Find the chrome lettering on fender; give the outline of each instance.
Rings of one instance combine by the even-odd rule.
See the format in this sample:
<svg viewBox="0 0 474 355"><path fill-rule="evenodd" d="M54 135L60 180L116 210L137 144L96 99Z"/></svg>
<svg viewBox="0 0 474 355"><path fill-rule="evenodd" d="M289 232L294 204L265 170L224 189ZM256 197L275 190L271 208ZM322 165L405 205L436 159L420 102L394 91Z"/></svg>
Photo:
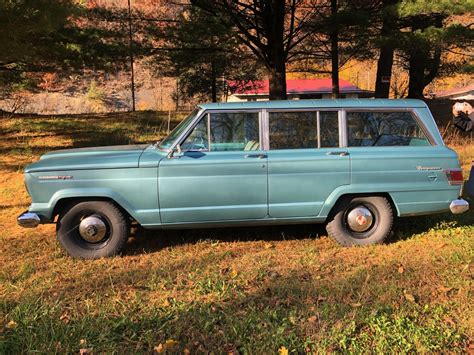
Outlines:
<svg viewBox="0 0 474 355"><path fill-rule="evenodd" d="M74 176L66 175L61 176L55 175L57 176L39 176L38 179L41 180L66 180L74 178L72 177Z"/></svg>
<svg viewBox="0 0 474 355"><path fill-rule="evenodd" d="M416 166L417 171L418 170L427 171L433 171L431 170L439 171L443 169L440 167L432 167L426 166L428 167L422 166Z"/></svg>

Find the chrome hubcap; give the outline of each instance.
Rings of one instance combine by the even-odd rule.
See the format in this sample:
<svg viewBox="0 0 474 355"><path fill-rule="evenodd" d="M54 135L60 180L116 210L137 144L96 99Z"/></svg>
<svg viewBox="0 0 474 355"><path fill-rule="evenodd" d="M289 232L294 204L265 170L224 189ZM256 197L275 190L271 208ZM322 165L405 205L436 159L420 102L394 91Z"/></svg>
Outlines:
<svg viewBox="0 0 474 355"><path fill-rule="evenodd" d="M355 232L364 232L368 230L372 226L373 220L373 215L371 211L367 208L363 206L358 206L350 211L347 217L347 223L350 229Z"/></svg>
<svg viewBox="0 0 474 355"><path fill-rule="evenodd" d="M104 221L98 216L94 215L95 216L90 216L85 218L80 222L79 227L79 232L82 238L88 242L95 243L101 241L105 237L107 229Z"/></svg>

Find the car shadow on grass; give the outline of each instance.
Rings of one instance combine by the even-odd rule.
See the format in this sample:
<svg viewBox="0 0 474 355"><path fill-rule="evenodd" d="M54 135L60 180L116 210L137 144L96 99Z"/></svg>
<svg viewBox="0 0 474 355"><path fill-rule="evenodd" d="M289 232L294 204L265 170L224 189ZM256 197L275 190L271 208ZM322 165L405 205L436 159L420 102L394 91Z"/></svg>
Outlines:
<svg viewBox="0 0 474 355"><path fill-rule="evenodd" d="M133 228L131 237L123 255L133 255L156 252L162 249L187 244L195 244L203 241L226 242L248 242L259 241L272 242L290 240L299 240L311 238L317 238L326 235L325 224L307 224L301 225L263 226L218 228L196 229L168 230L145 230L141 228Z"/></svg>
<svg viewBox="0 0 474 355"><path fill-rule="evenodd" d="M324 224L306 224L302 225L263 226L220 228L194 229L170 230L145 230L141 228L135 228L123 255L136 255L156 252L166 248L187 244L195 244L203 241L228 242L250 242L256 241L275 242L289 240L316 239L327 234ZM387 243L393 243L410 239L415 235L427 232L433 229L440 229L452 227L460 227L474 225L474 213L470 212L460 215L453 215L449 213L425 216L398 218L394 221L393 233Z"/></svg>

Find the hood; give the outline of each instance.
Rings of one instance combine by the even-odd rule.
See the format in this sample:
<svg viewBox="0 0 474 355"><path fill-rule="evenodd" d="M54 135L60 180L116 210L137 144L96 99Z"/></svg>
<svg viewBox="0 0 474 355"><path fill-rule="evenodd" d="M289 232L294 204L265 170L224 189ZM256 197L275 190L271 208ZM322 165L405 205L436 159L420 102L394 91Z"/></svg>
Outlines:
<svg viewBox="0 0 474 355"><path fill-rule="evenodd" d="M126 168L137 168L140 156L149 145L126 145L120 146L96 147L61 150L49 152L41 156L40 160L26 167L25 172L63 171L72 170L103 169Z"/></svg>

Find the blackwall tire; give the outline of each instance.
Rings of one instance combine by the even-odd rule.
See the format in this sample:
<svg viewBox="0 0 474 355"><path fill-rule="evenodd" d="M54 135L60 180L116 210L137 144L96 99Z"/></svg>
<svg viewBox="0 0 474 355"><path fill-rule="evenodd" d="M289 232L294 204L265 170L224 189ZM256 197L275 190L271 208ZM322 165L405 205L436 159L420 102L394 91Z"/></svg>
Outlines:
<svg viewBox="0 0 474 355"><path fill-rule="evenodd" d="M72 257L86 259L95 259L114 256L122 250L128 239L130 232L130 227L127 216L112 202L104 201L84 201L67 207L59 216L56 228L58 240L67 253Z"/></svg>
<svg viewBox="0 0 474 355"><path fill-rule="evenodd" d="M393 224L393 211L390 203L386 197L372 196L374 197L348 197L341 200L335 208L334 212L327 225L326 229L330 237L343 246L370 245L383 243L390 235ZM354 215L357 221L361 220L360 229L367 229L362 231L358 230L356 222L354 226ZM369 214L359 213L363 216L356 215L360 210Z"/></svg>

